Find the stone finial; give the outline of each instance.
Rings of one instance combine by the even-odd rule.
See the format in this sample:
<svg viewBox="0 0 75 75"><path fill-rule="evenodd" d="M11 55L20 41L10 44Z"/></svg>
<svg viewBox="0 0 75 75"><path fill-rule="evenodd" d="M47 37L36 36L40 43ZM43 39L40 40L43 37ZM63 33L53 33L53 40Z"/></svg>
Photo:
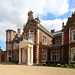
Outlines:
<svg viewBox="0 0 75 75"><path fill-rule="evenodd" d="M28 13L28 21L32 20L33 18L33 12L30 10Z"/></svg>

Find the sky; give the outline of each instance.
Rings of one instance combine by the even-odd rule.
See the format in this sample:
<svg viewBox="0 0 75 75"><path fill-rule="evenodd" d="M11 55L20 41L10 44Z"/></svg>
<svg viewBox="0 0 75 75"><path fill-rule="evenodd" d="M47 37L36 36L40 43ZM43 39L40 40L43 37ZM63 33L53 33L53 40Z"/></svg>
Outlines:
<svg viewBox="0 0 75 75"><path fill-rule="evenodd" d="M71 17L73 11L74 13L75 9L75 0L0 0L0 45L2 49L2 50L6 50L6 30L8 29L12 29L16 31L17 31L17 28L21 28L19 29L23 30L23 25L26 24L28 16L27 15L28 11L32 10L33 12L34 18L38 17L39 16L41 23L44 27L50 31L53 29L55 29L55 31L61 30L62 28L62 23L64 22L66 26L66 23L69 17Z"/></svg>

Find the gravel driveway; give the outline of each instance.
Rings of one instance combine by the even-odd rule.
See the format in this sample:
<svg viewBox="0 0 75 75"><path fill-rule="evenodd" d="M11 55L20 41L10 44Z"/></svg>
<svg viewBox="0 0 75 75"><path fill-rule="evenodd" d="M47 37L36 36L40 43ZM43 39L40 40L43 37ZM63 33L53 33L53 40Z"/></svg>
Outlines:
<svg viewBox="0 0 75 75"><path fill-rule="evenodd" d="M29 66L21 65L17 65L10 63L0 63L0 75L75 75L75 69L71 69L59 68L49 67L35 66Z"/></svg>

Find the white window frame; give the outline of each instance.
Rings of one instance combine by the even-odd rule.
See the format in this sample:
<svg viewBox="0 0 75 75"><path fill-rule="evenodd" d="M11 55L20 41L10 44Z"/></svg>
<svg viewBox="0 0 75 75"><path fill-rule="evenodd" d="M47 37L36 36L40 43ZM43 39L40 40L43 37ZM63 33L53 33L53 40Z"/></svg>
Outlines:
<svg viewBox="0 0 75 75"><path fill-rule="evenodd" d="M46 60L43 60L42 58L42 62L46 62L47 60L47 50L43 49L42 50L42 51L46 51ZM42 54L42 56L43 56L43 55Z"/></svg>
<svg viewBox="0 0 75 75"><path fill-rule="evenodd" d="M18 49L18 43L14 42L13 47L13 49Z"/></svg>
<svg viewBox="0 0 75 75"><path fill-rule="evenodd" d="M9 44L9 49L11 49L11 44Z"/></svg>
<svg viewBox="0 0 75 75"><path fill-rule="evenodd" d="M60 51L58 50L55 50L51 51L51 61L60 61ZM59 54L59 60L57 60L57 54L56 56L56 60L52 60L52 52L57 52L58 51L59 52L58 56Z"/></svg>
<svg viewBox="0 0 75 75"><path fill-rule="evenodd" d="M34 43L34 32L31 32L30 34L30 38ZM33 35L33 39L31 39L31 33Z"/></svg>
<svg viewBox="0 0 75 75"><path fill-rule="evenodd" d="M75 30L72 30L72 35L71 39L72 37L71 41L74 42L75 42L74 38L73 40L74 36L73 38L73 32L75 32Z"/></svg>
<svg viewBox="0 0 75 75"><path fill-rule="evenodd" d="M47 45L47 37L44 35L43 34L42 43L45 45ZM44 37L46 38L46 42L43 41Z"/></svg>
<svg viewBox="0 0 75 75"><path fill-rule="evenodd" d="M72 50L75 49L75 47L71 48L71 62L74 62L75 62L75 61L73 61L72 54L75 54L75 53L72 53Z"/></svg>

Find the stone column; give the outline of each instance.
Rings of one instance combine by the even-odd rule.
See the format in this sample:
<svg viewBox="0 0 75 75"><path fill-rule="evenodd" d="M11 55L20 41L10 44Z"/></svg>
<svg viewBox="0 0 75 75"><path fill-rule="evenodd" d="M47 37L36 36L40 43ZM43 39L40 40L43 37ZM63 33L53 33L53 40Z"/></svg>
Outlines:
<svg viewBox="0 0 75 75"><path fill-rule="evenodd" d="M30 39L30 28L29 30L29 41Z"/></svg>
<svg viewBox="0 0 75 75"><path fill-rule="evenodd" d="M21 48L19 48L19 64L21 64Z"/></svg>
<svg viewBox="0 0 75 75"><path fill-rule="evenodd" d="M30 48L28 46L28 66L30 63Z"/></svg>
<svg viewBox="0 0 75 75"><path fill-rule="evenodd" d="M31 64L33 64L33 45L31 48Z"/></svg>

